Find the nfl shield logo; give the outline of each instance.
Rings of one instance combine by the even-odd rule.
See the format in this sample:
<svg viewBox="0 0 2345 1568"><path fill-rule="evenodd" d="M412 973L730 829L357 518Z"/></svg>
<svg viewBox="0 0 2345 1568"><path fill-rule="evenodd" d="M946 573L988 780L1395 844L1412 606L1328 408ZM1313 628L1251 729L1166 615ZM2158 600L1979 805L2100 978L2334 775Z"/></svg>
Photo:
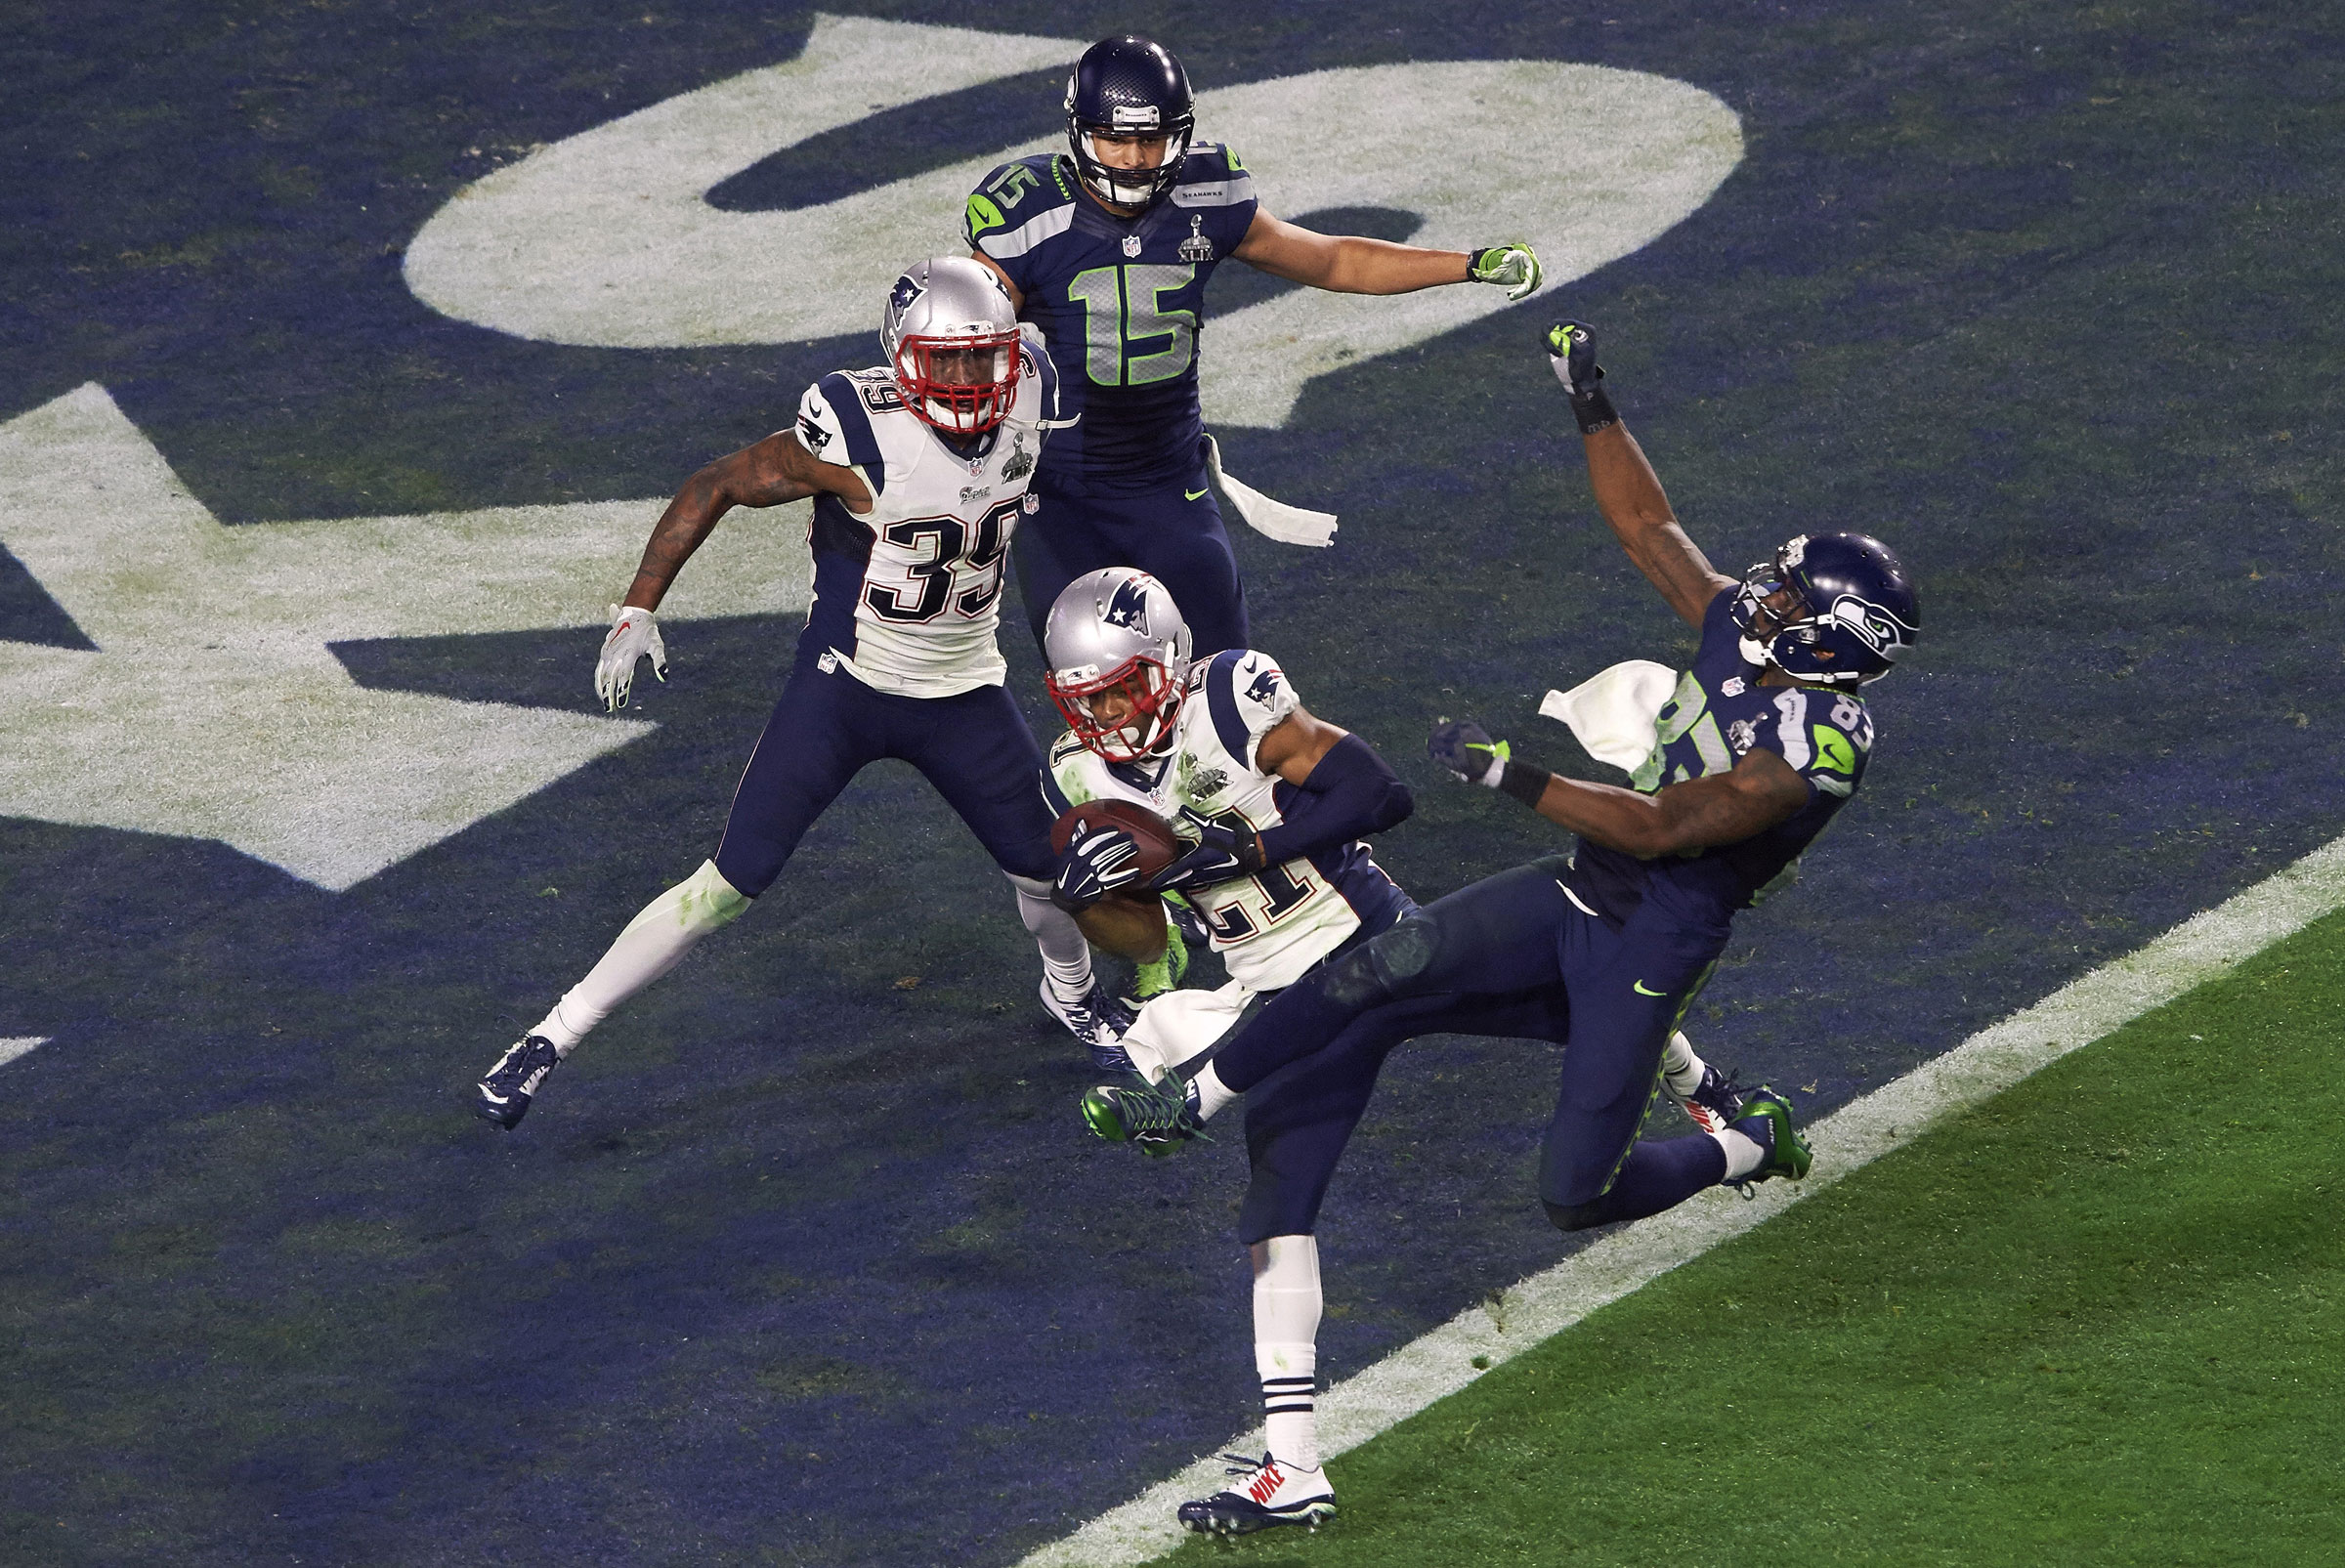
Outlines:
<svg viewBox="0 0 2345 1568"><path fill-rule="evenodd" d="M1127 234L1122 241L1122 251L1128 257L1137 257L1142 251L1142 240L1135 234Z"/></svg>

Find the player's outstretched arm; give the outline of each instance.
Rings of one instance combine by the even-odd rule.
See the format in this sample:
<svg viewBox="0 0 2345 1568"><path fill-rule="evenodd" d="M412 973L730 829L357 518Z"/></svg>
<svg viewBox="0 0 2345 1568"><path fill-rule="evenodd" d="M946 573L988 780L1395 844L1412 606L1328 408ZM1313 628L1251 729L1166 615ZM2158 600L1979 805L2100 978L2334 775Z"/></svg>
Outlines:
<svg viewBox="0 0 2345 1568"><path fill-rule="evenodd" d="M1511 300L1522 298L1538 285L1542 270L1528 246L1510 243L1470 253L1428 249L1360 236L1329 235L1296 226L1258 210L1233 257L1276 276L1335 292L1396 294L1445 284L1478 281L1509 287Z"/></svg>
<svg viewBox="0 0 2345 1568"><path fill-rule="evenodd" d="M873 499L863 481L852 470L817 460L791 430L773 435L698 471L673 497L657 524L623 602L612 607L612 624L598 655L593 688L614 713L628 702L637 662L648 657L656 678L665 682L667 659L655 613L673 579L726 511L737 505L763 507L804 498L820 491L839 494L854 511L868 511Z"/></svg>
<svg viewBox="0 0 2345 1568"><path fill-rule="evenodd" d="M1552 326L1544 336L1552 366L1570 398L1573 412L1583 436L1593 492L1599 508L1627 554L1681 617L1698 628L1711 602L1722 588L1734 587L1734 580L1716 572L1683 530L1647 458L1620 420L1602 385L1605 374L1595 359L1592 334L1582 323L1567 321Z"/></svg>
<svg viewBox="0 0 2345 1568"><path fill-rule="evenodd" d="M807 498L818 493L837 493L855 513L867 512L873 503L868 486L850 469L817 459L791 430L779 432L704 467L685 482L657 522L623 604L655 611L678 572L711 531L724 513L736 506L762 508Z"/></svg>
<svg viewBox="0 0 2345 1568"><path fill-rule="evenodd" d="M1508 747L1471 722L1443 722L1428 742L1432 760L1467 781L1505 790L1557 825L1607 847L1644 859L1698 850L1740 841L1786 821L1808 802L1810 785L1779 754L1754 747L1728 772L1669 784L1650 795L1615 786L1566 779L1512 759Z"/></svg>

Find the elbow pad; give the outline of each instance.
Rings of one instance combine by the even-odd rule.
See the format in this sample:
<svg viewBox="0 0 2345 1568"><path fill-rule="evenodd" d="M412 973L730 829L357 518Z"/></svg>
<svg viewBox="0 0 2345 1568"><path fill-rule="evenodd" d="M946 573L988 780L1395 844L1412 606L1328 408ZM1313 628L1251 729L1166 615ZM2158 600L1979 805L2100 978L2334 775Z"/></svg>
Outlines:
<svg viewBox="0 0 2345 1568"><path fill-rule="evenodd" d="M1303 784L1287 821L1260 835L1266 863L1271 864L1340 845L1396 826L1413 812L1413 793L1375 748L1355 735L1347 735L1323 756Z"/></svg>

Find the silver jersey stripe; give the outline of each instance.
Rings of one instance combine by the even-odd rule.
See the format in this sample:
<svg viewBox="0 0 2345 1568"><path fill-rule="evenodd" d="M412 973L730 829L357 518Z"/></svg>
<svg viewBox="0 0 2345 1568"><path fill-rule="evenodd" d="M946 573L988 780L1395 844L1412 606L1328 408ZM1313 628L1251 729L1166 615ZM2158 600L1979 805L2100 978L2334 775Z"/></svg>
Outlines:
<svg viewBox="0 0 2345 1568"><path fill-rule="evenodd" d="M1076 208L1070 203L1050 209L1013 230L998 234L979 235L977 245L988 255L998 260L1015 259L1071 229Z"/></svg>
<svg viewBox="0 0 2345 1568"><path fill-rule="evenodd" d="M1175 186L1171 192L1171 199L1175 206L1186 208L1219 207L1236 205L1255 199L1250 174L1241 173L1232 178L1215 182Z"/></svg>
<svg viewBox="0 0 2345 1568"><path fill-rule="evenodd" d="M1813 758L1806 731L1806 693L1794 688L1775 697L1774 703L1782 717L1777 730L1785 761L1796 770L1805 770Z"/></svg>

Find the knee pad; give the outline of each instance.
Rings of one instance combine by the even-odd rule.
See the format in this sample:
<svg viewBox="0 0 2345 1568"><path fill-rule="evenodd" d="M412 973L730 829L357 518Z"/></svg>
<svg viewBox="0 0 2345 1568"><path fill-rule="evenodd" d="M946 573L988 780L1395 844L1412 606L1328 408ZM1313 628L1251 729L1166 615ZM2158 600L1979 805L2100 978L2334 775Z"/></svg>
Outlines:
<svg viewBox="0 0 2345 1568"><path fill-rule="evenodd" d="M1551 1201L1543 1201L1547 1214L1558 1230L1569 1232L1590 1228L1605 1223L1600 1211L1607 1206L1599 1199L1589 1203L1573 1205L1559 1205Z"/></svg>
<svg viewBox="0 0 2345 1568"><path fill-rule="evenodd" d="M1409 984L1429 966L1439 947L1439 927L1431 917L1419 913L1402 920L1329 966L1324 989L1330 999L1347 1007L1365 1009L1404 994Z"/></svg>

